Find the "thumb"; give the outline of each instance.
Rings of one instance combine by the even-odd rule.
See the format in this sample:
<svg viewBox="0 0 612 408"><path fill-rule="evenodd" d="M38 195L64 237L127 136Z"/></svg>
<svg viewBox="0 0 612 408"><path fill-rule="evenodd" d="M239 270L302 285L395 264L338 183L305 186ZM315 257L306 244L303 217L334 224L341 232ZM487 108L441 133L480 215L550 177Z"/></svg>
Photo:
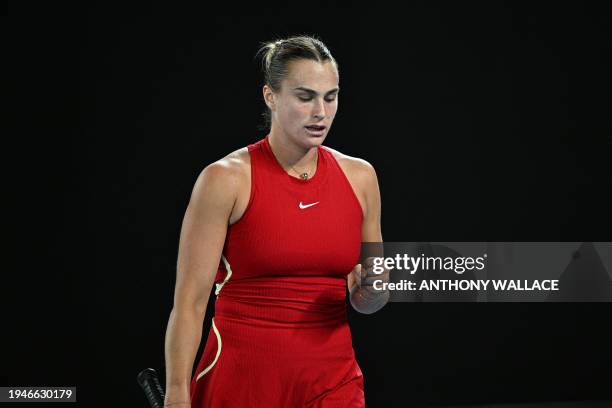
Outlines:
<svg viewBox="0 0 612 408"><path fill-rule="evenodd" d="M362 279L363 279L362 275L363 269L362 271L362 266L361 264L357 264L355 267L355 276L358 287L361 287Z"/></svg>

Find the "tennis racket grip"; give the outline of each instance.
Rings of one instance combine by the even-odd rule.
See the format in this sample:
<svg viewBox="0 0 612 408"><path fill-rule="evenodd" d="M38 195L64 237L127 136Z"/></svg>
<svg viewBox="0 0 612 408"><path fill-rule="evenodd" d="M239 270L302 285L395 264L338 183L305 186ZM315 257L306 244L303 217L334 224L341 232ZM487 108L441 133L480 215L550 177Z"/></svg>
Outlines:
<svg viewBox="0 0 612 408"><path fill-rule="evenodd" d="M148 401L152 408L163 408L164 404L164 391L159 382L159 379L156 371L152 368L148 368L141 371L137 376L137 380L144 392Z"/></svg>

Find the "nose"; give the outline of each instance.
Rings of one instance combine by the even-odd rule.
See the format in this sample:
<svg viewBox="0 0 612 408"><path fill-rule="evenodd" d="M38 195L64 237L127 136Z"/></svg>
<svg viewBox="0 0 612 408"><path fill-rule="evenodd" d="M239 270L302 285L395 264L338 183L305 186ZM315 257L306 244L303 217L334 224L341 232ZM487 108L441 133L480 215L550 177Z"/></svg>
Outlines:
<svg viewBox="0 0 612 408"><path fill-rule="evenodd" d="M325 118L326 111L325 110L325 102L321 99L317 99L317 103L316 101L314 108L313 106L313 117L318 119L319 120Z"/></svg>

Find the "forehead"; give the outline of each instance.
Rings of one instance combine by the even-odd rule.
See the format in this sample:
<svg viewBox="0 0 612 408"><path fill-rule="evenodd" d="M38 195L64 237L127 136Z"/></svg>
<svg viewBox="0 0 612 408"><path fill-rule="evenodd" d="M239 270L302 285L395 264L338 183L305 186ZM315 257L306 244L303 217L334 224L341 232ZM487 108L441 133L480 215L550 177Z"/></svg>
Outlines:
<svg viewBox="0 0 612 408"><path fill-rule="evenodd" d="M326 61L322 63L313 60L303 59L291 61L288 65L288 70L287 75L283 81L290 88L301 86L324 92L338 86L339 78L338 73L334 65L331 61Z"/></svg>

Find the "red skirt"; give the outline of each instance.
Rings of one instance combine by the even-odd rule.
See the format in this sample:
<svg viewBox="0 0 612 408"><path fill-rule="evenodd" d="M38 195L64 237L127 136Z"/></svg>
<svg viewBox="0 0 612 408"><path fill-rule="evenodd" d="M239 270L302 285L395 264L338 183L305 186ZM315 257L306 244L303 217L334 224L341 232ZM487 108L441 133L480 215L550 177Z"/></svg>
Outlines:
<svg viewBox="0 0 612 408"><path fill-rule="evenodd" d="M289 324L277 319L260 318L256 320L233 316L232 307L217 308L204 350L191 383L191 400L193 408L231 408L256 407L361 408L365 407L363 375L355 357L350 330L346 319L333 319L323 323Z"/></svg>

